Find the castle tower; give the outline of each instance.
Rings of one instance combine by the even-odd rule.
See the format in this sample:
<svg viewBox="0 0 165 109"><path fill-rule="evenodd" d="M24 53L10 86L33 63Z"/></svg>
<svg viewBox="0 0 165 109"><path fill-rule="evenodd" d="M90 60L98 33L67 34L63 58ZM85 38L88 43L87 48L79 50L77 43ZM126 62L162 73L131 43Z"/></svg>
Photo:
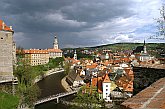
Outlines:
<svg viewBox="0 0 165 109"><path fill-rule="evenodd" d="M54 49L58 49L58 41L56 35L54 38L54 44L53 42Z"/></svg>
<svg viewBox="0 0 165 109"><path fill-rule="evenodd" d="M144 39L144 46L143 44L144 50L145 55L147 53L145 41Z"/></svg>
<svg viewBox="0 0 165 109"><path fill-rule="evenodd" d="M77 60L77 54L75 49L74 55L74 59Z"/></svg>
<svg viewBox="0 0 165 109"><path fill-rule="evenodd" d="M17 54L13 53L13 38L14 30L13 32L12 28L8 27L1 19L0 21L0 75L1 77L9 79L13 78L13 56L16 57L14 56Z"/></svg>

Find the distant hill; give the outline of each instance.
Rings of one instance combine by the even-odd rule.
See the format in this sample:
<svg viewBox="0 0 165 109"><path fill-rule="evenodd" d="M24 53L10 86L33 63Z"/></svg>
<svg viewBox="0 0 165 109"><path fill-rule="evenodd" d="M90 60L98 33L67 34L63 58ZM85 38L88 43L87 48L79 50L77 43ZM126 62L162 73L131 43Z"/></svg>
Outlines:
<svg viewBox="0 0 165 109"><path fill-rule="evenodd" d="M74 50L76 49L78 51L86 49L85 50L99 49L97 50L109 49L113 51L111 52L122 51L128 50L132 50L136 49L137 46L143 46L143 43L116 43L114 44L100 45L101 46L90 47L74 48L67 48L63 49L64 51L70 49ZM157 57L165 57L165 43L146 43L148 53Z"/></svg>

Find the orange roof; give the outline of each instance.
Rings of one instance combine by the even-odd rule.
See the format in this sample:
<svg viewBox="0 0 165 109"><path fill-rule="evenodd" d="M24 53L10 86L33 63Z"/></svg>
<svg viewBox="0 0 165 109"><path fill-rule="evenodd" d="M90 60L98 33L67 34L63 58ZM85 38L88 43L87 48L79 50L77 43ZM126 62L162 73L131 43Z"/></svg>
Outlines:
<svg viewBox="0 0 165 109"><path fill-rule="evenodd" d="M121 60L125 62L130 62L131 60L127 57L121 58Z"/></svg>
<svg viewBox="0 0 165 109"><path fill-rule="evenodd" d="M48 52L62 52L62 50L60 49L48 49Z"/></svg>
<svg viewBox="0 0 165 109"><path fill-rule="evenodd" d="M131 81L127 84L125 85L127 86L123 87L124 91L131 92L133 92L133 81Z"/></svg>
<svg viewBox="0 0 165 109"><path fill-rule="evenodd" d="M106 60L103 64L107 66L110 64L110 61Z"/></svg>
<svg viewBox="0 0 165 109"><path fill-rule="evenodd" d="M97 66L97 64L94 64L90 65L86 65L86 68L96 68Z"/></svg>
<svg viewBox="0 0 165 109"><path fill-rule="evenodd" d="M127 91L132 92L133 90L133 81L128 79L126 76L123 76L118 79L120 80L117 80L115 84L119 87L123 87L124 91Z"/></svg>
<svg viewBox="0 0 165 109"><path fill-rule="evenodd" d="M11 27L8 27L4 22L4 30L3 27L3 20L0 20L0 30L10 31L11 32L15 32L9 28Z"/></svg>
<svg viewBox="0 0 165 109"><path fill-rule="evenodd" d="M107 83L111 82L109 77L107 73L104 78L103 82L105 83L109 82Z"/></svg>
<svg viewBox="0 0 165 109"><path fill-rule="evenodd" d="M76 60L72 58L71 61L72 59L72 64L75 64L80 62L80 60Z"/></svg>
<svg viewBox="0 0 165 109"><path fill-rule="evenodd" d="M35 49L32 49L28 50L24 50L24 53L27 54L48 54L48 50L43 50Z"/></svg>
<svg viewBox="0 0 165 109"><path fill-rule="evenodd" d="M16 49L16 54L24 54L26 52L24 50L20 50Z"/></svg>
<svg viewBox="0 0 165 109"><path fill-rule="evenodd" d="M133 75L133 71L129 68L125 68L124 71L129 75Z"/></svg>
<svg viewBox="0 0 165 109"><path fill-rule="evenodd" d="M121 60L114 60L114 63L121 63Z"/></svg>

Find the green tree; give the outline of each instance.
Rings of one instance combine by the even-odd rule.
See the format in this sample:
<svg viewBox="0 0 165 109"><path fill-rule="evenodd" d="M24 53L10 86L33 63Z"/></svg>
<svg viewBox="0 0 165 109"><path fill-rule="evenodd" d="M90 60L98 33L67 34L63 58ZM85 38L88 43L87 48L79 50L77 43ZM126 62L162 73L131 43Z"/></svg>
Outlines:
<svg viewBox="0 0 165 109"><path fill-rule="evenodd" d="M70 70L71 64L67 62L65 62L64 65L64 70L66 75L70 73Z"/></svg>
<svg viewBox="0 0 165 109"><path fill-rule="evenodd" d="M84 87L82 87L79 91L76 98L75 97L74 101L80 104L78 105L81 107L83 107L83 109L100 109L102 107L106 108L105 107L105 101L104 100L100 100L99 97L99 92L98 94L97 90L92 90L92 93L91 91L87 91L86 89L87 93L85 93L82 91L86 88ZM89 89L90 90L93 88ZM99 105L101 106L98 106Z"/></svg>
<svg viewBox="0 0 165 109"><path fill-rule="evenodd" d="M17 93L19 95L20 99L20 106L22 105L26 105L30 107L33 107L34 104L33 104L37 99L37 95L38 97L40 93L38 92L40 92L38 87L35 83L34 85L34 80L36 76L35 70L34 67L31 66L25 62L24 63L18 66L17 67L14 71L14 75L18 78L18 82Z"/></svg>
<svg viewBox="0 0 165 109"><path fill-rule="evenodd" d="M163 4L162 7L160 10L160 17L156 19L154 20L156 20L158 25L157 24L158 32L156 34L156 35L149 37L152 39L160 39L165 40L165 7Z"/></svg>

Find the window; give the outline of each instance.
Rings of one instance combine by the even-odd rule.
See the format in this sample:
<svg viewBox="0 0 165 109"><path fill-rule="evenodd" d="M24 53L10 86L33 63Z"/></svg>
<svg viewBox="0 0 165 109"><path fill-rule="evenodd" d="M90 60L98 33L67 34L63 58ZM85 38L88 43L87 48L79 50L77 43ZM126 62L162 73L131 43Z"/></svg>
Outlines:
<svg viewBox="0 0 165 109"><path fill-rule="evenodd" d="M108 85L105 86L108 87Z"/></svg>
<svg viewBox="0 0 165 109"><path fill-rule="evenodd" d="M108 91L108 89L105 90Z"/></svg>
<svg viewBox="0 0 165 109"><path fill-rule="evenodd" d="M3 39L3 37L0 38Z"/></svg>

